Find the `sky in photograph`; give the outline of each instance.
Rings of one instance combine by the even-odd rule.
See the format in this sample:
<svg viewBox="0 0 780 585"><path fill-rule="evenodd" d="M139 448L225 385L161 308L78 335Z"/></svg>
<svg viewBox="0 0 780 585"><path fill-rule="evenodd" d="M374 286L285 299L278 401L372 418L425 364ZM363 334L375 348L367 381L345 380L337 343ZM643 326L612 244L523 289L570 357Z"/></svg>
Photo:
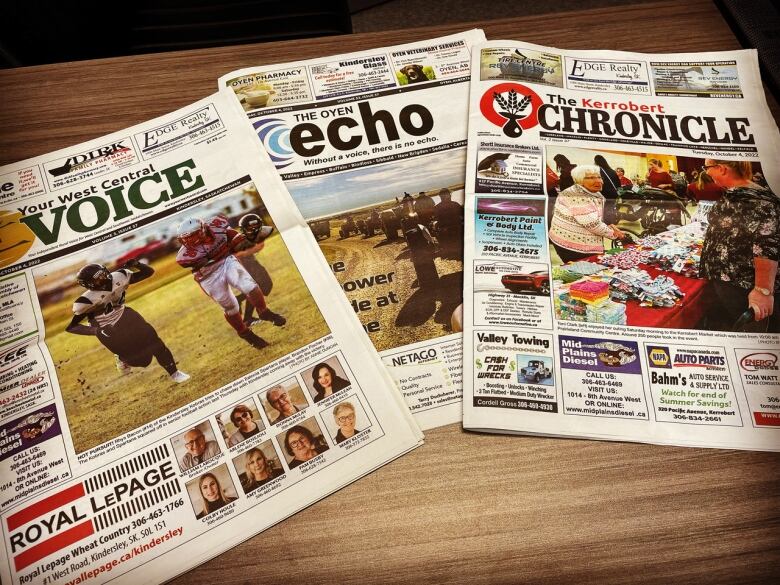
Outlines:
<svg viewBox="0 0 780 585"><path fill-rule="evenodd" d="M415 196L418 192L464 183L465 148L386 164L288 182L286 185L304 217L308 220L332 215L401 197L405 191Z"/></svg>

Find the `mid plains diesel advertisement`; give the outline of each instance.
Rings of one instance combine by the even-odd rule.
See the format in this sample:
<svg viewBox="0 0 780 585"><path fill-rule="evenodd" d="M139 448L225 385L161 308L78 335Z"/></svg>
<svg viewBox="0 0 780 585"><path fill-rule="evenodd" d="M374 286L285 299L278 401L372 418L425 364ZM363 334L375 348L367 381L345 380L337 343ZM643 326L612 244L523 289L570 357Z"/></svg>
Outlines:
<svg viewBox="0 0 780 585"><path fill-rule="evenodd" d="M231 96L269 155L310 228L341 287L422 428L428 428L461 420L462 384L461 296L463 272L463 208L468 87L472 44L485 39L481 31L473 31L417 43L296 63L246 69L229 73L220 79L221 89ZM290 86L292 79L298 80L294 90Z"/></svg>
<svg viewBox="0 0 780 585"><path fill-rule="evenodd" d="M477 430L558 435L710 447L780 450L780 315L778 309L780 242L780 178L774 161L780 159L780 136L766 106L755 54L749 51L665 56L600 51L575 52L508 41L494 41L473 49L466 190L464 305L464 428Z"/></svg>
<svg viewBox="0 0 780 585"><path fill-rule="evenodd" d="M283 519L419 444L421 435L394 384L335 283L277 174L223 94L216 94L186 108L122 132L0 169L3 187L0 268L0 533L0 581L15 584L139 583L165 581Z"/></svg>

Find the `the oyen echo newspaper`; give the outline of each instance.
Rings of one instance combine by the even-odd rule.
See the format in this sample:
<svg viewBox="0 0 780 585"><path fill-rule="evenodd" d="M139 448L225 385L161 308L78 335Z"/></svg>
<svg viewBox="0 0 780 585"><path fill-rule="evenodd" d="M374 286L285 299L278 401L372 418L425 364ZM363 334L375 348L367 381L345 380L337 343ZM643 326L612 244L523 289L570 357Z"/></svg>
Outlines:
<svg viewBox="0 0 780 585"><path fill-rule="evenodd" d="M55 584L160 582L203 562L420 444L421 433L347 302L342 297L302 217L298 214L276 172L224 94L215 94L176 112L81 145L1 168L0 345L0 518L3 559L2 582Z"/></svg>
<svg viewBox="0 0 780 585"><path fill-rule="evenodd" d="M780 138L765 101L755 51L668 55L597 51L570 51L510 41L493 41L473 50L466 194L464 314L464 428L696 446L780 450L780 312L778 306L780 239L780 172Z"/></svg>
<svg viewBox="0 0 780 585"><path fill-rule="evenodd" d="M472 44L485 40L481 29L414 43L304 61L247 68L221 76L220 89L230 95L265 148L317 240L337 280L423 429L462 420L461 333L463 212L469 73Z"/></svg>

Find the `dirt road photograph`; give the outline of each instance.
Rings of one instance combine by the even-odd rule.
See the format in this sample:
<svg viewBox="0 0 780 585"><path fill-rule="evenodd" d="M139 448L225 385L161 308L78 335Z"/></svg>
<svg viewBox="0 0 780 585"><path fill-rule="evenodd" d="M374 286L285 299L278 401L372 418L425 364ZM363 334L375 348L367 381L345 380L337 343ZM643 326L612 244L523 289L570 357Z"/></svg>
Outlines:
<svg viewBox="0 0 780 585"><path fill-rule="evenodd" d="M442 153L288 183L290 191L300 208L341 286L377 350L381 351L443 336L452 332L452 314L462 301L463 175L464 151Z"/></svg>

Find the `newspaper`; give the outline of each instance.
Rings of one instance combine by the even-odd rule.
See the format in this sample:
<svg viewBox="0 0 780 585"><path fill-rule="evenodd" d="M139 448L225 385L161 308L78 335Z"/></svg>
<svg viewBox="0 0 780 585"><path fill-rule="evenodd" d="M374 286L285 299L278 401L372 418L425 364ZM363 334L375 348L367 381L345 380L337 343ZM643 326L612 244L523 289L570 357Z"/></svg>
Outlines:
<svg viewBox="0 0 780 585"><path fill-rule="evenodd" d="M0 168L2 220L0 365L0 520L4 560L0 572L2 583L44 583L160 582L209 559L418 445L422 434L348 304L343 301L316 244L275 171L224 94L216 94L171 114L71 148Z"/></svg>
<svg viewBox="0 0 780 585"><path fill-rule="evenodd" d="M477 46L473 51L466 195L464 310L464 427L468 429L582 437L693 446L780 450L780 352L777 261L780 254L780 203L775 194L780 186L780 138L764 98L755 51L665 55L599 51L570 51L510 41L497 41Z"/></svg>
<svg viewBox="0 0 780 585"><path fill-rule="evenodd" d="M218 80L221 90L232 96L236 109L243 113L267 151L309 226L341 287L423 430L462 420L462 337L461 333L463 204L469 74L471 45L486 38L480 29L459 34L408 44L291 63L257 66L227 73Z"/></svg>

